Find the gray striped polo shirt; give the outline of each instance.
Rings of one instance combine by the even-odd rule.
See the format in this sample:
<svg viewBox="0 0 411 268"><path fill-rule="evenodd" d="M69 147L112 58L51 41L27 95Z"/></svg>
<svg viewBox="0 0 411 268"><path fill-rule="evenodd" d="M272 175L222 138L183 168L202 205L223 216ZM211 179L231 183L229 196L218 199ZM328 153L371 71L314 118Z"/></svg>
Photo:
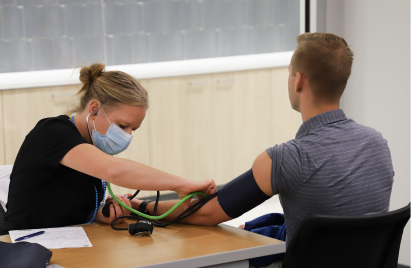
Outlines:
<svg viewBox="0 0 411 268"><path fill-rule="evenodd" d="M303 123L297 133L296 138L280 145L267 149L268 153L272 160L272 187L274 194L278 194L285 214L287 234L286 243L290 242L300 222L309 214L344 215L366 215L384 212L388 211L394 173L389 149L386 141L379 132L372 128L361 125L346 117L343 111L339 109L326 112L313 117Z"/></svg>

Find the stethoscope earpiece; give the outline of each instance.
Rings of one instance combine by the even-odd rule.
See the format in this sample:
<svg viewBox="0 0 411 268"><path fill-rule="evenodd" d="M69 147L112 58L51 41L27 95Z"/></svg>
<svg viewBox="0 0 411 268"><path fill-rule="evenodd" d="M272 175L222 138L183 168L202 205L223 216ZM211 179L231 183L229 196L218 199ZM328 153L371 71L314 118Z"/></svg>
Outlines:
<svg viewBox="0 0 411 268"><path fill-rule="evenodd" d="M92 114L97 115L98 111L99 110L96 110L92 112L94 113Z"/></svg>

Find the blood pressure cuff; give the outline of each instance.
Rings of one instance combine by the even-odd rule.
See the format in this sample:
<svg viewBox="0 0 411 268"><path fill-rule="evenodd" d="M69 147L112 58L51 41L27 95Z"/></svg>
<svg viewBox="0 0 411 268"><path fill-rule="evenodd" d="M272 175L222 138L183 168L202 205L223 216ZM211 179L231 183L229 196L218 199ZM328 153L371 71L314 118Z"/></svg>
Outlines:
<svg viewBox="0 0 411 268"><path fill-rule="evenodd" d="M227 215L232 218L236 218L248 211L259 205L265 201L270 198L261 190L256 182L251 168L250 170L241 175L228 183L221 189L219 190L218 199L219 204Z"/></svg>

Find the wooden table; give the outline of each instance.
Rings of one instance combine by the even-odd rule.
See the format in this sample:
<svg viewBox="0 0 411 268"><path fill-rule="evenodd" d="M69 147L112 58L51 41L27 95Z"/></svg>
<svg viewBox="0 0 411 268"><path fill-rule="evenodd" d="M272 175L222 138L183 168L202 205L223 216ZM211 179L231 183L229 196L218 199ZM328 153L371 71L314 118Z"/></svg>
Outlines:
<svg viewBox="0 0 411 268"><path fill-rule="evenodd" d="M77 248L55 249L51 250L53 253L50 264L57 264L66 268L75 267L96 267L100 268L107 267L132 267L169 268L200 267L227 268L231 267L239 268L248 267L247 259L256 257L285 252L285 242L266 237L236 228L221 224L216 227L209 227L180 224L174 224L166 228L155 228L153 234L148 237L132 236L126 231L115 231L107 224L94 223L82 225L92 244L93 248ZM0 241L11 242L10 236L1 236Z"/></svg>

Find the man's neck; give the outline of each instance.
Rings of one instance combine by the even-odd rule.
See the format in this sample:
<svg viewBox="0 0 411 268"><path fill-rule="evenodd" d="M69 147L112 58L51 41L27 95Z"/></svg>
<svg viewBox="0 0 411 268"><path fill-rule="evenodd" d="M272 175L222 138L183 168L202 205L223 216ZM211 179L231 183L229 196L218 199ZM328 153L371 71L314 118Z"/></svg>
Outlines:
<svg viewBox="0 0 411 268"><path fill-rule="evenodd" d="M303 122L304 122L311 118L315 116L332 110L336 110L339 109L339 105L338 103L334 103L330 104L331 103L325 103L327 104L323 104L315 106L311 104L307 105L301 105L301 110L302 118Z"/></svg>

